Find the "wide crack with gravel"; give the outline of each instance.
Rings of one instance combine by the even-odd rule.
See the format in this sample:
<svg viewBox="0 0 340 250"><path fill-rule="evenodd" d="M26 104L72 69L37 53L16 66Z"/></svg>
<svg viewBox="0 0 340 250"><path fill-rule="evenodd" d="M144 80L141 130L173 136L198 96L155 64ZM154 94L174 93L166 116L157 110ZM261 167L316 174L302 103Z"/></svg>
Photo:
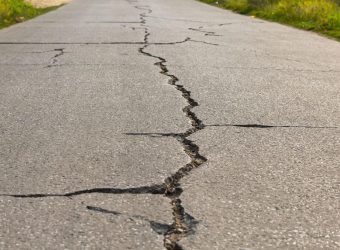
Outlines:
<svg viewBox="0 0 340 250"><path fill-rule="evenodd" d="M147 47L154 45L171 45L190 41L203 43L213 45L218 45L203 41L197 41L187 37L184 41L167 43L149 43L149 37L151 34L146 23L147 14L153 13L150 7L145 5L137 5L137 1L126 0L135 8L143 12L139 14L140 21L139 23L144 30L144 35L143 42L139 43L132 43L143 45L138 49L138 53L158 60L154 65L160 69L160 73L168 78L168 84L173 86L182 96L186 100L187 104L182 110L185 115L190 121L191 127L182 133L126 133L126 135L138 136L167 137L177 140L185 153L190 158L190 162L181 167L173 174L167 177L163 183L153 185L121 189L119 188L98 188L79 190L62 194L55 194L51 193L47 194L1 194L1 196L8 196L18 198L71 197L81 195L94 193L115 194L146 194L163 195L169 198L172 210L173 220L172 225L164 225L153 221L149 221L151 226L156 232L164 235L164 247L169 250L173 250L184 249L178 244L181 239L194 232L197 221L192 216L185 212L180 196L183 191L180 182L183 177L189 174L193 169L197 168L207 161L205 157L199 153L199 146L189 139L189 136L205 128L203 123L192 110L194 108L200 104L191 97L191 92L182 85L178 84L179 80L175 75L170 73L166 65L166 59L148 52ZM51 58L51 61L47 68L57 66L58 58L64 54L65 47L53 50L58 53ZM90 211L120 215L121 213L113 211L109 211L98 207L86 206ZM147 220L146 218L140 218Z"/></svg>
<svg viewBox="0 0 340 250"><path fill-rule="evenodd" d="M168 84L174 87L185 100L187 104L182 110L184 114L190 122L191 127L182 133L126 133L126 135L137 136L164 137L177 140L184 152L191 159L188 163L180 167L176 172L165 179L163 183L145 186L126 188L96 188L73 191L62 194L3 194L0 196L8 196L18 198L70 197L71 198L76 196L95 193L110 194L144 194L163 195L169 199L171 204L173 219L172 223L168 225L149 220L143 216L123 214L115 211L110 211L99 207L89 206L85 206L89 211L141 219L150 223L151 228L156 232L164 236L164 247L169 250L184 249L179 245L180 240L194 232L197 224L197 220L187 213L180 198L183 191L181 187L181 180L194 169L199 167L208 160L199 152L199 146L189 139L191 135L207 127L236 127L261 129L284 128L337 128L335 127L323 127L278 125L248 124L204 124L192 110L200 104L191 97L191 92L179 83L178 77L170 72L166 64L167 60L148 51L149 46L172 45L189 42L197 42L212 45L218 45L209 42L193 40L189 37L181 41L167 42L163 43L149 42L149 38L151 34L150 29L147 25L147 18L153 12L148 5L136 5L139 3L134 0L126 0L135 8L141 11L139 15L140 22L132 22L139 24L144 31L143 41L137 42L118 42L96 43L50 43L55 45L60 44L66 45L67 44L87 45L94 44L108 44L112 45L119 44L123 44L140 45L138 51L141 55L156 59L154 65L159 68L161 74L168 78ZM48 68L59 66L58 61L65 53L65 48L59 48L52 50L57 53L51 58ZM205 36L219 36L213 32L207 31L201 26L197 28L189 28L189 30L204 33ZM10 44L41 44L39 43L7 43ZM229 25L229 23L218 25L220 26L225 25Z"/></svg>
<svg viewBox="0 0 340 250"><path fill-rule="evenodd" d="M175 75L170 73L166 65L166 59L148 52L147 49L150 45L149 40L150 33L149 28L146 24L146 15L152 13L152 10L147 6L136 6L134 7L144 12L140 14L140 21L141 25L144 29L144 45L138 49L142 55L159 60L154 64L160 69L160 73L168 78L168 84L174 86L181 94L188 104L182 110L191 123L191 128L182 133L154 134L148 134L155 136L162 136L174 138L178 141L187 155L190 159L190 162L178 169L175 173L164 180L164 195L170 199L172 207L173 223L164 234L164 247L169 250L182 249L182 248L178 243L181 239L193 231L193 227L195 224L192 217L186 214L180 198L182 191L180 184L181 179L186 175L188 175L193 169L198 167L208 160L199 153L199 147L192 141L188 139L189 136L204 128L204 124L191 109L199 105L191 96L191 92L182 85L178 84L179 79ZM130 135L138 135L134 134L130 133Z"/></svg>

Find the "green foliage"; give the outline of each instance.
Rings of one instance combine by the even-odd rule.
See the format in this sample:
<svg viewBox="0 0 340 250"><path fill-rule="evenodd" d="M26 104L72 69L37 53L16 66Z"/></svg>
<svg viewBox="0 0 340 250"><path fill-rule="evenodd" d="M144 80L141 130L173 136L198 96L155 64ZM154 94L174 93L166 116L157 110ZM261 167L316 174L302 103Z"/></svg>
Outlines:
<svg viewBox="0 0 340 250"><path fill-rule="evenodd" d="M224 8L231 9L240 13L256 16L262 18L287 24L303 29L312 30L335 37L336 38L340 39L340 0L218 0L218 5ZM211 0L200 0L204 2L211 2Z"/></svg>
<svg viewBox="0 0 340 250"><path fill-rule="evenodd" d="M0 0L0 28L2 28L18 22L22 22L23 21L44 13L50 10L54 9L54 7L50 8L35 8L29 4L21 0Z"/></svg>
<svg viewBox="0 0 340 250"><path fill-rule="evenodd" d="M224 1L223 3L223 7L237 11L239 11L241 13L248 13L246 12L250 11L250 6L247 0L231 0L227 1Z"/></svg>
<svg viewBox="0 0 340 250"><path fill-rule="evenodd" d="M208 3L209 4L216 4L217 2L217 0L205 0L204 2ZM339 0L339 1L340 1L340 0Z"/></svg>

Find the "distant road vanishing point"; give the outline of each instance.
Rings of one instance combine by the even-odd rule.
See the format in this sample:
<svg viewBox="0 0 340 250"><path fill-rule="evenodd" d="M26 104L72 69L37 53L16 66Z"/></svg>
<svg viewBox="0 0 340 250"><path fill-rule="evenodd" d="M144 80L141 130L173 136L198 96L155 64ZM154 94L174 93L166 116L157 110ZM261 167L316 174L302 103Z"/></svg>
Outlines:
<svg viewBox="0 0 340 250"><path fill-rule="evenodd" d="M190 0L75 0L53 12L0 31L0 249L195 249L238 249L340 249L340 170L339 109L340 99L340 43L312 33L241 15Z"/></svg>

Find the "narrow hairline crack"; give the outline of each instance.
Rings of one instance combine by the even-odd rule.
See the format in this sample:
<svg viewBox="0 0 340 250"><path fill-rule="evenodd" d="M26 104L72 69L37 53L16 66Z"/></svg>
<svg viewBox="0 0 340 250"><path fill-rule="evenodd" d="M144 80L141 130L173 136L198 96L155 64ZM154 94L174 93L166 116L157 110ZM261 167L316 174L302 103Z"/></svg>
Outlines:
<svg viewBox="0 0 340 250"><path fill-rule="evenodd" d="M234 69L255 70L268 70L268 69L277 71L288 72L308 72L329 73L339 73L340 71L340 70L324 70L304 69L299 69L279 68L271 68L263 67L265 68L244 67L222 67L220 68L229 69ZM53 67L72 66L107 66L118 65L114 63L63 63L61 64L57 64L53 65ZM47 64L41 63L0 63L0 65L9 66L36 66L45 65ZM175 65L178 67L183 67L181 64L181 66ZM216 44L209 44L212 45L218 45ZM194 40L190 40L193 41L194 43ZM214 67L217 68L219 67Z"/></svg>
<svg viewBox="0 0 340 250"><path fill-rule="evenodd" d="M129 42L120 41L116 42L0 42L0 45L144 45L145 43L144 41L140 42ZM184 43L189 42L193 42L207 44L216 46L219 44L211 43L204 41L192 39L188 37L181 41L167 42L150 42L149 45L160 45L158 46L166 45L172 45Z"/></svg>
<svg viewBox="0 0 340 250"><path fill-rule="evenodd" d="M205 35L203 36L222 36L215 33L217 32L210 31L204 30L203 31L203 26L198 27L200 28L187 28L190 30L202 33Z"/></svg>
<svg viewBox="0 0 340 250"><path fill-rule="evenodd" d="M221 23L212 22L199 20L195 20L176 18L172 18L153 16L147 15L146 17L150 18L161 19L169 20L173 21L186 22L198 23L211 24L208 26L219 26L219 27L228 25L243 24L248 24L267 23L264 21L257 21L253 20L245 21Z"/></svg>

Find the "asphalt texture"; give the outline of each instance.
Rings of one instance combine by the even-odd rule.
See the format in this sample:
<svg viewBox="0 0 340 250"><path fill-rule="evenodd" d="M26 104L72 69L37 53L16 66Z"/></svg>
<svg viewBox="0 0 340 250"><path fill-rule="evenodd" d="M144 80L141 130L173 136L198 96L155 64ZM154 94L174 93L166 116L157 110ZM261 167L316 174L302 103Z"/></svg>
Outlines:
<svg viewBox="0 0 340 250"><path fill-rule="evenodd" d="M340 70L340 43L315 34L237 14L191 0L75 0L69 4L36 19L0 30L0 249L236 249L240 250L267 249L340 249L340 142L339 138Z"/></svg>

